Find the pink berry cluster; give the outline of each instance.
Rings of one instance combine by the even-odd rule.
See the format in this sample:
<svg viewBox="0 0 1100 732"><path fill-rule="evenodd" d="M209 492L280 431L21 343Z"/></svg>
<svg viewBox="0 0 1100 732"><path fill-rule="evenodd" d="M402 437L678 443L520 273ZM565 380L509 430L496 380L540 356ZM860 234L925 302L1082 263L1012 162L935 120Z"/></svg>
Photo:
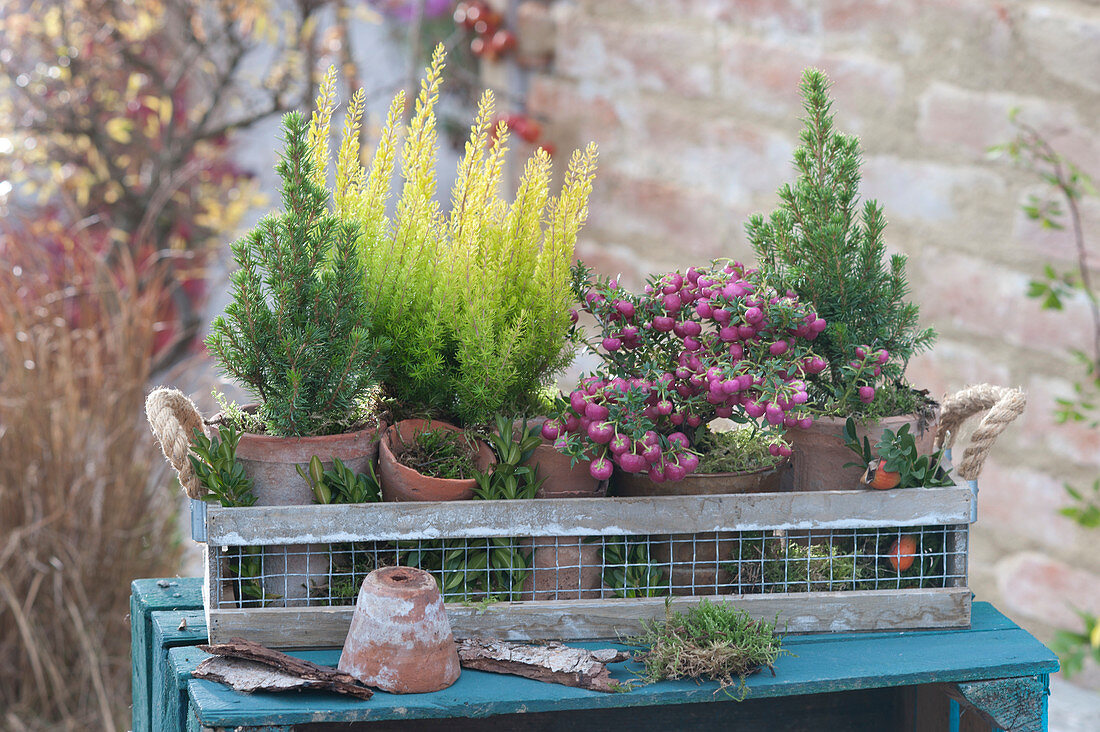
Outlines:
<svg viewBox="0 0 1100 732"><path fill-rule="evenodd" d="M842 371L845 375L845 382L855 388L859 401L864 404L869 404L874 400L876 392L872 383L882 375L882 367L888 363L890 356L885 349L874 349L866 344L855 347L855 356Z"/></svg>
<svg viewBox="0 0 1100 732"><path fill-rule="evenodd" d="M670 403L660 398L661 390L657 384L640 378L635 379L588 377L570 395L568 408L562 418L545 421L541 436L552 441L561 452L586 457L591 449L596 454L589 467L591 475L600 481L609 478L615 465L629 473L648 471L650 478L656 481L681 479L697 467L699 457L689 449L690 443L684 432L657 433L663 412L667 415L671 410Z"/></svg>
<svg viewBox="0 0 1100 732"><path fill-rule="evenodd" d="M648 470L651 480L677 480L693 471L698 464L689 436L716 417L761 421L775 431L794 426L808 426L812 419L803 407L808 400L804 378L826 369L826 361L812 352L809 345L825 328L825 321L790 292L783 296L763 283L758 270L721 259L707 267L674 272L651 279L643 294L630 293L614 281L590 283L583 295L583 308L594 316L601 331L594 348L605 362L599 375L588 380L570 395L569 405L562 417L548 424L543 437L556 440L560 450L581 458L594 451L593 476L609 474L612 462L629 473ZM789 448L779 443L772 452L789 455Z"/></svg>

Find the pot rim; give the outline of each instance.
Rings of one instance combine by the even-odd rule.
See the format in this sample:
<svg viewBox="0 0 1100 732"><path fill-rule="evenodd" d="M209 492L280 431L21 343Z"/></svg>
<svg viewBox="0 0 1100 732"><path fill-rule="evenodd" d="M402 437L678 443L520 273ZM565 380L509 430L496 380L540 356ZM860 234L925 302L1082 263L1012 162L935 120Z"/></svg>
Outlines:
<svg viewBox="0 0 1100 732"><path fill-rule="evenodd" d="M387 460L399 471L418 476L426 480L432 481L440 487L447 487L457 490L461 487L462 490L472 489L476 484L476 478L441 478L420 473L415 469L401 463L390 447L390 439L395 430L399 433L400 426L412 422L417 422L429 424L437 424L450 431L464 432L461 428L441 420L428 420L417 418L411 418L400 421L388 426L381 434L379 441L379 446L382 458ZM479 438L474 437L475 449L475 464L479 458L487 455L486 469L497 462L495 454L489 445Z"/></svg>

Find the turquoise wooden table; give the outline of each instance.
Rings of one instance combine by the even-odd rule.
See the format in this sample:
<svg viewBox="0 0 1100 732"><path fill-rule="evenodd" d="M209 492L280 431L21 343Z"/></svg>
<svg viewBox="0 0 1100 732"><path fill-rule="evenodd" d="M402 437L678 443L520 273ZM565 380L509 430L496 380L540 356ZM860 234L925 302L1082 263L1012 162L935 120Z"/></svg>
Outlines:
<svg viewBox="0 0 1100 732"><path fill-rule="evenodd" d="M133 589L134 730L199 731L351 730L604 729L654 730L731 728L746 729L881 730L1045 730L1049 674L1059 667L1055 655L987 603L974 603L972 628L967 630L789 636L783 645L796 655L780 658L774 677L766 673L750 678L748 699L737 703L708 683L664 682L617 694L602 694L508 676L467 671L447 691L402 696L379 693L366 702L320 693L243 695L216 683L190 678L190 673L206 655L193 646L206 640L198 580L178 579L173 586L154 580L135 581ZM336 665L337 649L296 653L322 664ZM627 662L613 666L613 677L629 682L637 668Z"/></svg>

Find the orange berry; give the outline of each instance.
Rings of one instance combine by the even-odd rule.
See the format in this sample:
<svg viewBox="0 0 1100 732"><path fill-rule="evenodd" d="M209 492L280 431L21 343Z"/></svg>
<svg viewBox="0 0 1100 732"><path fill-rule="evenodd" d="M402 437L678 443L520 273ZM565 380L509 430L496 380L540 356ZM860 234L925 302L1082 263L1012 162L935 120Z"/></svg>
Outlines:
<svg viewBox="0 0 1100 732"><path fill-rule="evenodd" d="M901 572L908 570L913 564L915 559L918 555L918 549L916 539L913 535L903 535L892 544L887 554L889 562L894 569Z"/></svg>
<svg viewBox="0 0 1100 732"><path fill-rule="evenodd" d="M879 490L891 489L897 486L900 482L900 473L888 471L881 467L881 461L872 461L869 465L867 470L861 479L861 483L871 488Z"/></svg>

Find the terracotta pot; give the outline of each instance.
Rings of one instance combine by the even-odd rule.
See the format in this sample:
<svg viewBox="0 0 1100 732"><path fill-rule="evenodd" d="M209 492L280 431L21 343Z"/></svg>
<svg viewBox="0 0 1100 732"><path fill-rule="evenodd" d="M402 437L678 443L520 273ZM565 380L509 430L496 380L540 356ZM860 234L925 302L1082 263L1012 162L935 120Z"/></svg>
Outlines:
<svg viewBox="0 0 1100 732"><path fill-rule="evenodd" d="M430 573L409 567L392 566L372 571L363 581L338 665L339 670L350 674L367 685L392 693L428 693L446 688L457 680L461 670L457 649L436 581Z"/></svg>
<svg viewBox="0 0 1100 732"><path fill-rule="evenodd" d="M730 560L736 545L736 534L731 532L705 532L690 536L656 535L650 539L650 559L652 563L668 567L673 595L713 595L728 591L723 585L731 584L732 578L722 565ZM694 473L677 482L653 483L646 473L634 474L616 472L613 477L614 494L621 496L707 495L776 492L780 490L780 477L785 464L761 470L735 473Z"/></svg>
<svg viewBox="0 0 1100 732"><path fill-rule="evenodd" d="M785 463L778 466L754 471L727 473L692 473L680 481L655 483L648 478L648 473L631 474L616 470L612 479L614 495L625 496L709 495L772 492L780 491L780 470L785 467Z"/></svg>
<svg viewBox="0 0 1100 732"><path fill-rule="evenodd" d="M314 502L312 489L296 470L298 465L307 465L314 455L321 457L325 470L333 467L333 458L339 458L349 469L363 474L378 455L378 435L386 428L384 423L378 426L343 434L303 437L279 437L249 433L242 434L238 444L236 456L246 474L252 481L257 506L309 505ZM264 548L262 568L264 594L279 598L264 603L271 606L301 606L307 604L310 586L326 583L329 572L327 555L314 551L310 552L307 545L273 545Z"/></svg>
<svg viewBox="0 0 1100 732"><path fill-rule="evenodd" d="M440 429L456 432L463 432L458 428L445 422L409 419L397 423L385 431L380 442L380 467L379 472L383 499L387 501L435 501L468 500L473 498L476 482L473 478L463 479L446 479L422 475L415 470L400 463L395 456L401 444L412 442L417 434L426 431ZM491 448L481 440L476 440L477 452L475 464L478 469L484 471L496 461Z"/></svg>
<svg viewBox="0 0 1100 732"><path fill-rule="evenodd" d="M585 536L564 536L560 537L534 537L524 540L523 544L531 549L531 573L525 581L520 596L520 600L564 600L598 598L601 593L602 580L601 553L599 544L585 541Z"/></svg>
<svg viewBox="0 0 1100 732"><path fill-rule="evenodd" d="M536 498L561 498L598 497L606 494L607 482L597 480L590 475L590 461L582 460L573 465L571 457L560 452L551 444L543 444L536 447L531 458L524 464L533 467L538 465L538 475L547 478L536 494Z"/></svg>
<svg viewBox="0 0 1100 732"><path fill-rule="evenodd" d="M589 471L590 461L582 460L573 465L571 457L559 452L550 442L544 442L536 447L530 459L523 464L529 467L538 467L538 476L547 478L536 494L537 498L598 497L606 494L606 482L599 481L592 477ZM527 421L529 425L541 426L548 418L537 417ZM515 426L517 433L523 422L517 422Z"/></svg>
<svg viewBox="0 0 1100 732"><path fill-rule="evenodd" d="M533 537L522 541L523 546L530 551L531 573L524 582L520 596L520 600L563 600L599 597L601 585L601 562L599 547L579 536ZM566 498L599 497L606 495L607 481L596 481L589 472L589 461L580 461L575 466L571 464L571 458L559 452L548 442L541 442L534 450L531 457L522 464L537 469L538 478L546 478L536 494L536 498ZM527 420L526 425L540 427L548 419L544 415ZM518 419L513 426L514 434L518 438L524 423Z"/></svg>
<svg viewBox="0 0 1100 732"><path fill-rule="evenodd" d="M859 461L859 457L845 446L843 436L845 419L820 417L808 429L790 428L785 435L792 448L793 474L793 488L799 491L852 490L861 488L859 480L865 469L856 467L844 468L846 463ZM905 424L909 424L919 452L925 454L932 452L938 415L931 420L921 420L915 415L897 416L866 424L857 422L856 431L860 442L866 435L873 449L885 429L898 430Z"/></svg>
<svg viewBox="0 0 1100 732"><path fill-rule="evenodd" d="M379 434L387 428L384 423L379 426L343 434L305 437L278 437L248 433L242 435L237 448L237 458L246 474L253 482L253 491L257 499L256 505L305 505L313 502L313 491L296 470L298 465L307 465L314 455L320 457L326 470L333 467L332 458L338 458L350 469L358 473L366 473L368 465L378 456Z"/></svg>

